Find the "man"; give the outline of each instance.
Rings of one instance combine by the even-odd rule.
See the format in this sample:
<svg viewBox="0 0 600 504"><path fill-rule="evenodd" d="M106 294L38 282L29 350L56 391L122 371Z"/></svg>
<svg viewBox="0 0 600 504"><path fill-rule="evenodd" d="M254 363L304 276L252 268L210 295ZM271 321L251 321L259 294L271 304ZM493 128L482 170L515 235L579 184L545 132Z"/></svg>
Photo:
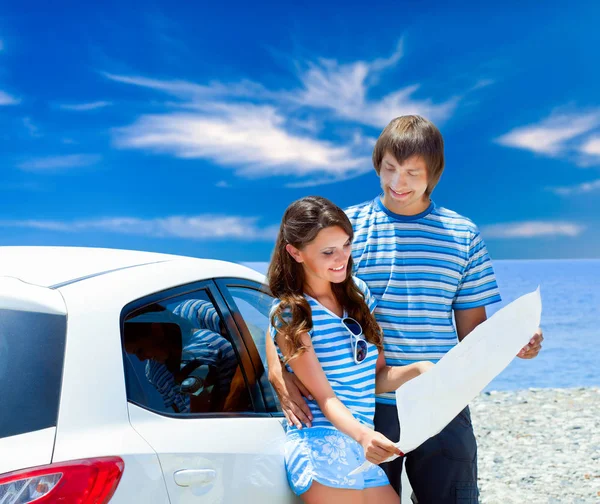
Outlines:
<svg viewBox="0 0 600 504"><path fill-rule="evenodd" d="M366 283L378 302L375 315L383 330L386 361L388 365L404 365L420 360L436 361L486 319L485 305L501 301L493 270L485 245L475 224L454 212L436 206L430 197L444 169L444 143L440 132L430 121L418 116L404 116L395 119L383 130L373 150L373 164L381 184L382 194L375 199L345 210L355 231L353 246L354 273ZM441 432L407 455L407 472L418 503L433 503L478 502L477 475L477 448L467 407ZM310 413L301 395L309 393L273 360L273 352L267 347L269 362L269 378L277 393L289 422L310 424ZM391 439L400 439L394 393L377 396L375 428ZM543 333L539 330L518 354L519 358L532 359L540 352ZM396 491L400 494L402 459L382 465Z"/></svg>

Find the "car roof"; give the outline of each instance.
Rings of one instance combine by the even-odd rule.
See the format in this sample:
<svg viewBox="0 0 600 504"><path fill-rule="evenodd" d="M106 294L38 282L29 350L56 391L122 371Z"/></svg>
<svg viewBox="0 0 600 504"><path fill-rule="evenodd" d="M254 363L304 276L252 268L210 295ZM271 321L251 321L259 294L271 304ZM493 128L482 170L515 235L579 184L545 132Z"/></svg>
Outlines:
<svg viewBox="0 0 600 504"><path fill-rule="evenodd" d="M190 258L176 255L116 249L80 247L60 247L29 246L25 247L0 247L0 277L5 276L18 278L25 282L46 287L57 287L63 284L117 270L142 265ZM206 263L207 269L219 261L204 259L195 259L195 261Z"/></svg>

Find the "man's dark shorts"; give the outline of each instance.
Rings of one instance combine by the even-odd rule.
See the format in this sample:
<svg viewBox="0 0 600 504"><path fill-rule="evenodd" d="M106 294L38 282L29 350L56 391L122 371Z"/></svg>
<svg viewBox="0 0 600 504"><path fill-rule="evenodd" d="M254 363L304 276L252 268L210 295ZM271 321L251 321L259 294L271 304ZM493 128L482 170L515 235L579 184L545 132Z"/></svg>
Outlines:
<svg viewBox="0 0 600 504"><path fill-rule="evenodd" d="M477 471L477 447L468 406L441 432L428 440L415 450L406 455L406 466L407 474L413 490L413 496L419 504L478 504ZM394 442L399 441L400 429L395 405L387 405L377 403L375 415L375 429ZM381 465L395 490L400 495L401 487L402 457L394 461Z"/></svg>

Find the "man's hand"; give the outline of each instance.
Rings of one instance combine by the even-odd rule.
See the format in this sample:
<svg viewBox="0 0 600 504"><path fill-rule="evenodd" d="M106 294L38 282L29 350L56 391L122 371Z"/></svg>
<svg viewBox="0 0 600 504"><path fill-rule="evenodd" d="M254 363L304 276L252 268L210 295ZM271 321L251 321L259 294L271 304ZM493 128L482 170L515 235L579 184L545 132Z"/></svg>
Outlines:
<svg viewBox="0 0 600 504"><path fill-rule="evenodd" d="M531 359L536 357L539 353L542 347L541 343L544 339L542 329L538 327L538 329L528 344L521 349L517 355L517 357L524 359Z"/></svg>
<svg viewBox="0 0 600 504"><path fill-rule="evenodd" d="M296 376L280 366L279 372L275 373L269 372L269 380L275 390L281 404L284 415L287 420L289 425L294 425L301 430L303 422L307 427L311 427L312 414L305 398L312 399L312 397L308 391Z"/></svg>

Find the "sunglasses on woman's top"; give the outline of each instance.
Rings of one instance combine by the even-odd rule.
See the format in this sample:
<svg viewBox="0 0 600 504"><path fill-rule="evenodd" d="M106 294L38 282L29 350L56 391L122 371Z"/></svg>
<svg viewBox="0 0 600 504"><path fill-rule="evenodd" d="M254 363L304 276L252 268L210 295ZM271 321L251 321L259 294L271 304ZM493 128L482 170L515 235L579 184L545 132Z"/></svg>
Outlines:
<svg viewBox="0 0 600 504"><path fill-rule="evenodd" d="M350 334L354 360L356 364L359 364L365 360L368 354L368 347L367 342L364 338L361 325L356 320L350 317L345 317L341 319L342 325L347 329Z"/></svg>

